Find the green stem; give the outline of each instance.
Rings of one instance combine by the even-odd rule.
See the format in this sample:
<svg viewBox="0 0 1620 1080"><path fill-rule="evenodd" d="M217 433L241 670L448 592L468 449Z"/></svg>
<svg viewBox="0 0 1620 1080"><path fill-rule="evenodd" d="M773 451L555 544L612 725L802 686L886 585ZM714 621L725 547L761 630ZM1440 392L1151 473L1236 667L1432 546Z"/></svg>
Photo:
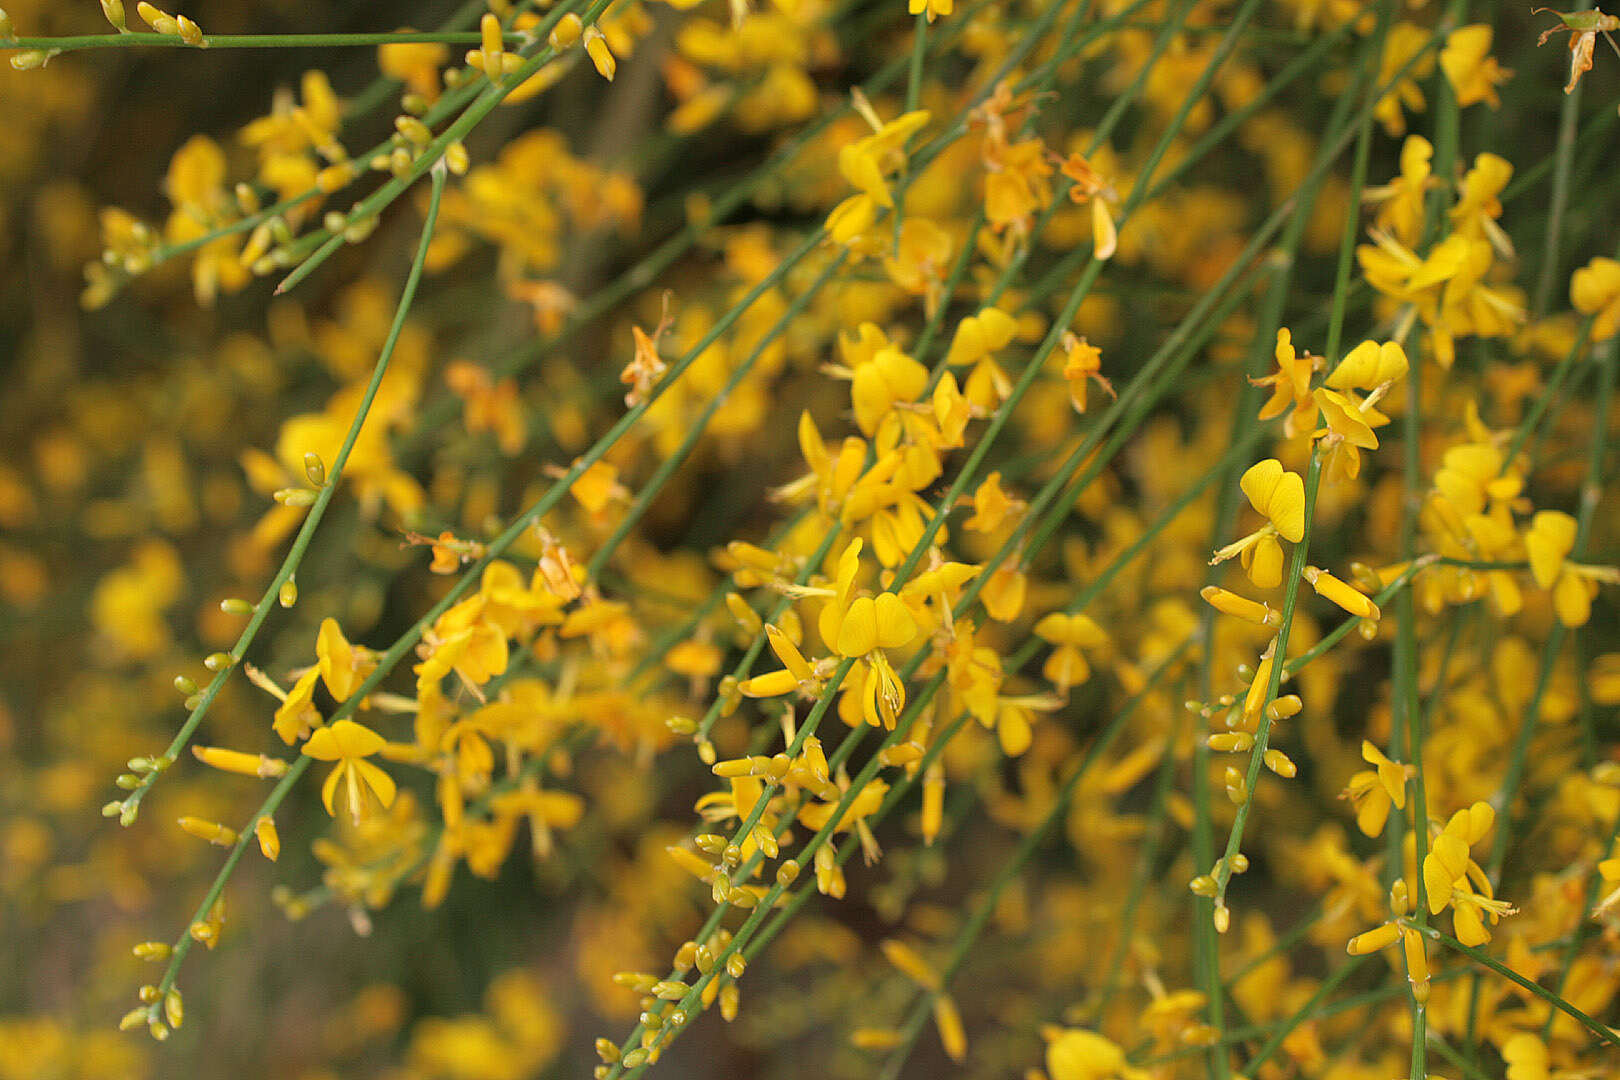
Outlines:
<svg viewBox="0 0 1620 1080"><path fill-rule="evenodd" d="M345 468L388 367L421 278L428 243L435 226L445 182L445 169L433 172L432 192L422 240L406 281L399 306L372 373L338 453L327 470L326 478L278 571L253 608L250 619L230 651L231 664L216 674L162 755L171 763L178 758L232 673L237 668L276 603L281 587L294 576L337 490ZM135 820L140 802L161 773L158 769L147 772L123 803L121 823L129 826Z"/></svg>
<svg viewBox="0 0 1620 1080"><path fill-rule="evenodd" d="M233 650L233 659L238 661L262 623L282 582L290 578L296 559L308 545L354 443L392 355L419 284L436 223L447 170L434 169L432 193L418 249L371 380L327 482L275 580L255 610L254 617ZM205 921L249 844L255 842L255 827L260 820L270 818L314 759L300 756L245 825L190 922ZM149 1010L149 1021L156 1024L161 1014L163 995L173 986L181 966L193 942L187 927L175 944L159 986L159 993ZM176 757L200 721L207 703L215 696L227 675L234 665L217 675L202 706L193 712L166 753L170 758ZM149 788L153 772L130 797L134 801ZM343 706L350 712L364 695L358 691Z"/></svg>
<svg viewBox="0 0 1620 1080"><path fill-rule="evenodd" d="M1555 156L1552 197L1548 213L1546 238L1531 310L1532 317L1538 319L1546 315L1558 277L1560 245L1571 186L1571 178L1579 114L1581 84L1577 82L1570 93L1564 95L1560 108L1560 120Z"/></svg>
<svg viewBox="0 0 1620 1080"><path fill-rule="evenodd" d="M1514 983L1547 1002L1554 1008L1566 1014L1593 1033L1603 1043L1620 1048L1620 1033L1600 1023L1557 994L1543 987L1499 962L1482 950L1466 945L1433 927L1423 930L1428 937L1466 956L1479 965Z"/></svg>

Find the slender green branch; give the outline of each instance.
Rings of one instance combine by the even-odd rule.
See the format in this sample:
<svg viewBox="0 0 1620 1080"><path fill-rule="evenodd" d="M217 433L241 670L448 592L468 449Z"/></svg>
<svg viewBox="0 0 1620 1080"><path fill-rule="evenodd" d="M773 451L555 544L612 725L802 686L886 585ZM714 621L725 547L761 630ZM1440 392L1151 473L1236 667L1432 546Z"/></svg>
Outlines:
<svg viewBox="0 0 1620 1080"><path fill-rule="evenodd" d="M1512 982L1547 1002L1554 1008L1564 1013L1589 1030L1603 1043L1620 1048L1620 1033L1594 1019L1557 994L1504 965L1480 949L1466 945L1435 928L1430 927L1422 930L1428 937L1464 955L1479 965Z"/></svg>
<svg viewBox="0 0 1620 1080"><path fill-rule="evenodd" d="M343 472L385 375L415 295L425 263L428 242L434 230L447 172L441 168L433 172L432 192L422 238L393 321L354 416L333 462L326 468L324 480L282 564L251 611L250 619L229 652L230 664L216 673L161 757L170 764L178 758L230 676L239 665L277 601L282 586L292 580L338 488ZM156 769L148 771L122 803L120 818L122 825L134 823L142 799L162 772Z"/></svg>
<svg viewBox="0 0 1620 1080"><path fill-rule="evenodd" d="M1578 80L1561 101L1558 137L1554 158L1555 163L1552 196L1548 211L1547 230L1540 268L1531 307L1531 317L1540 318L1546 315L1559 274L1559 256L1565 216L1569 197L1582 87Z"/></svg>
<svg viewBox="0 0 1620 1080"><path fill-rule="evenodd" d="M441 167L432 173L432 192L418 248L402 292L391 327L354 421L334 463L332 472L281 570L255 610L254 617L233 650L233 660L239 662L252 637L262 623L282 582L288 581L296 564L295 552L301 557L319 522L319 513L328 504L396 345L417 291L436 224L447 171ZM299 757L244 826L193 917L192 924L206 920L222 893L225 885L249 844L255 841L255 825L274 813L314 759ZM160 992L149 1008L149 1023L159 1023L164 994L173 987L180 968L193 942L189 928L178 937L158 987ZM166 753L171 760L176 757L200 721L206 702L212 701L230 668L219 673L209 689L210 697L192 713ZM356 692L342 707L351 712L364 695ZM129 798L136 799L150 787L150 779Z"/></svg>

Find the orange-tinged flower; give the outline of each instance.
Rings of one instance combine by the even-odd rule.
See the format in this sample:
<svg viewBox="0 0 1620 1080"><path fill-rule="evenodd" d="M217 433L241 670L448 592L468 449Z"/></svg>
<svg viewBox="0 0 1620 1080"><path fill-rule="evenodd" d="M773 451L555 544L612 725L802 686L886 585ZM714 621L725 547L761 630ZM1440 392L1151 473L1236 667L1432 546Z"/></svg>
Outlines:
<svg viewBox="0 0 1620 1080"><path fill-rule="evenodd" d="M1100 373L1101 357L1100 350L1085 339L1066 331L1061 341L1064 357L1063 377L1068 386L1071 402L1078 413L1085 413L1087 406L1087 392L1090 382L1095 381L1109 396L1117 396L1109 380Z"/></svg>
<svg viewBox="0 0 1620 1080"><path fill-rule="evenodd" d="M1084 156L1078 153L1071 153L1069 157L1060 161L1060 172L1072 181L1068 193L1071 200L1078 204L1090 203L1092 208L1094 257L1100 260L1110 259L1117 249L1117 228L1107 202L1117 202L1118 196L1112 184L1099 173Z"/></svg>
<svg viewBox="0 0 1620 1080"><path fill-rule="evenodd" d="M1543 32L1537 43L1539 48L1553 35L1567 30L1572 35L1569 44L1571 55L1570 76L1564 92L1571 94L1583 74L1592 68L1596 36L1601 32L1618 55L1620 50L1610 32L1620 29L1620 18L1603 13L1598 7L1589 10L1567 13L1544 8L1535 8L1532 13L1548 12L1557 16L1561 23Z"/></svg>

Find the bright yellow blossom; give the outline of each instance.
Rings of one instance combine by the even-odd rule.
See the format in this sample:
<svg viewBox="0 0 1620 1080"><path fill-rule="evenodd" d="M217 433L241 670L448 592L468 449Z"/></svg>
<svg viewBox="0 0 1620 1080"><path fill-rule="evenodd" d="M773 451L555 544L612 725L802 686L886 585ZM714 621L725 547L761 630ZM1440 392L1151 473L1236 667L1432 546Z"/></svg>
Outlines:
<svg viewBox="0 0 1620 1080"><path fill-rule="evenodd" d="M346 806L357 824L365 813L366 799L362 789L370 790L384 809L392 805L396 794L395 782L385 771L365 759L377 754L385 746L385 740L373 730L345 718L314 732L301 748L303 754L316 760L337 762L322 785L322 799L329 815L337 816L333 798L341 781L345 786Z"/></svg>

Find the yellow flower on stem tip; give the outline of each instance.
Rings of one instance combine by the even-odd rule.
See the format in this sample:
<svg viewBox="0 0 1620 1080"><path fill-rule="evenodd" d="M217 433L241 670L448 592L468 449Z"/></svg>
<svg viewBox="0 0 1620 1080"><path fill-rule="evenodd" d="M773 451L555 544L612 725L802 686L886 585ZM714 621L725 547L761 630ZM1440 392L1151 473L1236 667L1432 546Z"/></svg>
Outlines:
<svg viewBox="0 0 1620 1080"><path fill-rule="evenodd" d="M1269 420L1288 412L1284 427L1285 433L1291 438L1306 430L1312 419L1310 382L1314 368L1314 359L1309 353L1298 354L1292 344L1291 330L1279 327L1274 355L1279 370L1275 374L1251 380L1252 385L1272 387L1272 396L1257 415L1260 420Z"/></svg>
<svg viewBox="0 0 1620 1080"><path fill-rule="evenodd" d="M934 22L937 16L948 15L952 14L954 7L954 0L908 0L908 12L913 15L926 13L927 20L930 24Z"/></svg>
<svg viewBox="0 0 1620 1080"><path fill-rule="evenodd" d="M340 782L345 784L346 804L354 821L358 824L364 813L366 799L362 789L369 789L384 808L391 806L396 794L395 783L385 771L365 759L380 752L387 743L379 734L357 723L346 719L314 732L302 747L302 754L317 760L338 762L322 785L322 800L329 814L335 817L334 795Z"/></svg>
<svg viewBox="0 0 1620 1080"><path fill-rule="evenodd" d="M1596 35L1601 33L1619 56L1620 50L1610 32L1620 29L1620 18L1606 14L1595 7L1587 11L1565 13L1545 8L1532 8L1532 14L1546 12L1558 17L1562 23L1543 32L1537 42L1538 47L1545 44L1550 37L1566 30L1571 34L1569 45L1572 54L1569 80L1564 90L1566 94L1572 93L1583 74L1592 68Z"/></svg>
<svg viewBox="0 0 1620 1080"><path fill-rule="evenodd" d="M1392 761L1368 740L1362 742L1362 759L1376 768L1356 773L1351 777L1342 797L1348 798L1356 810L1358 826L1365 836L1376 837L1382 833L1391 807L1404 810L1406 803L1405 781L1417 774L1413 767Z"/></svg>
<svg viewBox="0 0 1620 1080"><path fill-rule="evenodd" d="M1283 556L1277 535L1295 544L1303 538L1305 504L1303 479L1296 473L1284 470L1278 459L1266 459L1249 468L1240 480L1240 486L1255 510L1267 519L1267 523L1258 530L1216 551L1209 562L1212 566L1241 555L1241 564L1253 583L1259 588L1275 588L1281 581Z"/></svg>

